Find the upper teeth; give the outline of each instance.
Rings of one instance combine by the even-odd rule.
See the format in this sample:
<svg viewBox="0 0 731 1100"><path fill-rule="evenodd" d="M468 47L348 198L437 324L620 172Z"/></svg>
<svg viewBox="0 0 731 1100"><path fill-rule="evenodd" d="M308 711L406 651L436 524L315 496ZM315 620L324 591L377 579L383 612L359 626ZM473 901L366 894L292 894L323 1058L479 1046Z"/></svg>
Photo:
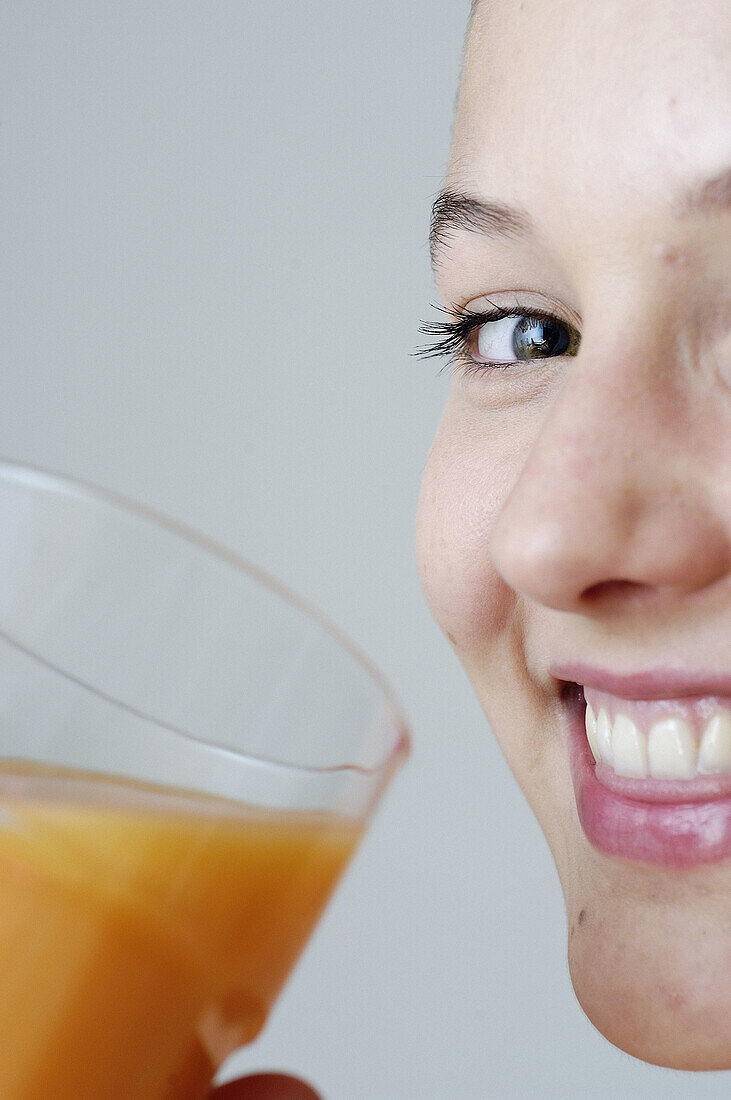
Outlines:
<svg viewBox="0 0 731 1100"><path fill-rule="evenodd" d="M636 778L677 779L691 779L698 774L731 774L731 712L722 708L707 723L699 745L692 729L683 717L668 715L655 722L646 735L627 714L617 713L612 720L606 709L601 707L596 716L587 703L586 712L586 732L594 758L611 766L617 775Z"/></svg>

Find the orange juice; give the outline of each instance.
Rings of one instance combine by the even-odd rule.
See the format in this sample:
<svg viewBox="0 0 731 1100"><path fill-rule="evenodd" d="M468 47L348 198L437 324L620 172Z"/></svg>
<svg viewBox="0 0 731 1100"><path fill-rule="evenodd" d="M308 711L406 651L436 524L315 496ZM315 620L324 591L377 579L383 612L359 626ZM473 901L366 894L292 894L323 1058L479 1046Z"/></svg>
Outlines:
<svg viewBox="0 0 731 1100"><path fill-rule="evenodd" d="M258 810L221 799L98 775L8 761L0 762L0 1098L11 1100L201 1100L219 1064L233 1049L255 1037L359 838L359 824L331 815Z"/></svg>

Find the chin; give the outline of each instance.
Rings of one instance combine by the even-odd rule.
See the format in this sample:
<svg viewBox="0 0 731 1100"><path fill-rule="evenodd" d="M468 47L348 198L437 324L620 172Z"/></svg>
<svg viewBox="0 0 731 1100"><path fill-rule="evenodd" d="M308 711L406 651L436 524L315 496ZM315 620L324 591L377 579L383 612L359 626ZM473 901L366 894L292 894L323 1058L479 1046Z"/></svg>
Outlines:
<svg viewBox="0 0 731 1100"><path fill-rule="evenodd" d="M665 974L654 989L648 989L631 974L608 974L600 968L598 973L591 973L592 967L574 960L570 965L573 987L580 1005L590 1021L610 1043L639 1060L667 1068L690 1071L727 1070L731 1068L730 1037L727 1022L719 1018L720 1009L713 1003L708 1004L705 997L696 999L694 990L684 985L682 993L673 992L672 976Z"/></svg>
<svg viewBox="0 0 731 1100"><path fill-rule="evenodd" d="M637 1059L668 1068L697 1071L731 1069L731 933L728 910L729 867L721 865L681 874L604 857L583 845L584 866L565 892L567 901L569 971L576 996L587 1017L609 1042Z"/></svg>

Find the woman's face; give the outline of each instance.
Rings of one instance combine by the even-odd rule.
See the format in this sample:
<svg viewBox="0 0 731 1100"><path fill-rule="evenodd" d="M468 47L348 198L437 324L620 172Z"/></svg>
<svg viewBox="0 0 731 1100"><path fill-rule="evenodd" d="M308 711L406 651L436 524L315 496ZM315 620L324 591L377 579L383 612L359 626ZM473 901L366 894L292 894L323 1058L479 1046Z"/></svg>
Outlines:
<svg viewBox="0 0 731 1100"><path fill-rule="evenodd" d="M418 541L422 579L432 610L464 665L505 754L547 837L560 875L567 908L569 961L574 988L589 1018L612 1042L641 1059L679 1068L719 1068L731 1065L731 367L729 241L728 10L722 0L636 2L632 0L499 0L482 0L469 37L445 195L434 207L434 262L442 303L457 312L443 332L445 350L456 350L453 385L426 467L419 512Z"/></svg>

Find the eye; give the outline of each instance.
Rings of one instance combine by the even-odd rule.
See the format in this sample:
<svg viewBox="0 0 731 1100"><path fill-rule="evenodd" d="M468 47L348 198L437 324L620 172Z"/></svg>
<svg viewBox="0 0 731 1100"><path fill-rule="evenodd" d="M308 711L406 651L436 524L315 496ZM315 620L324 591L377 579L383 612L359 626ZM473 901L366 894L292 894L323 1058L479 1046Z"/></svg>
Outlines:
<svg viewBox="0 0 731 1100"><path fill-rule="evenodd" d="M473 340L476 335L473 359L490 363L538 359L575 353L574 345L578 346L578 335L558 318L526 313L481 323L473 328Z"/></svg>
<svg viewBox="0 0 731 1100"><path fill-rule="evenodd" d="M444 357L456 366L471 370L487 370L491 368L504 368L516 362L577 355L581 337L574 327L550 313L539 310L522 309L518 304L510 309L496 306L488 310L445 308L440 311L450 319L422 322L420 332L438 338L434 343L418 348L416 354L423 358Z"/></svg>

